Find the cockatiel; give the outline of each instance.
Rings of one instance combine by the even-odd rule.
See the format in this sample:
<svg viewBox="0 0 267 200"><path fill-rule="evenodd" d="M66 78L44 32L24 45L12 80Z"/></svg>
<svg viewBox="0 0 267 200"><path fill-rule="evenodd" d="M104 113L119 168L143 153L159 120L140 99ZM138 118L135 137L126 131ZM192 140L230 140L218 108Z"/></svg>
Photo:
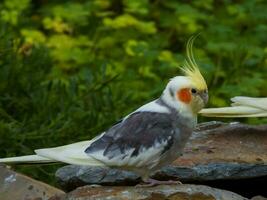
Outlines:
<svg viewBox="0 0 267 200"><path fill-rule="evenodd" d="M192 132L197 122L197 114L204 106L208 100L208 90L205 80L201 74L193 57L192 47L194 38L191 38L187 44L187 58L185 67L181 68L186 76L177 76L171 79L159 98L142 106L130 114L101 134L93 139L63 146L52 148L41 149L35 150L36 155L16 157L0 159L0 163L36 163L61 162L78 165L99 166L107 166L121 169L130 170L140 175L145 184L151 186L163 183L162 182L149 178L150 174L164 166L170 164L181 155L182 151ZM165 182L165 184L173 182Z"/></svg>
<svg viewBox="0 0 267 200"><path fill-rule="evenodd" d="M204 116L211 117L263 117L267 117L267 98L259 98L245 97L239 96L231 99L232 102L231 107L211 108L203 109L199 112Z"/></svg>

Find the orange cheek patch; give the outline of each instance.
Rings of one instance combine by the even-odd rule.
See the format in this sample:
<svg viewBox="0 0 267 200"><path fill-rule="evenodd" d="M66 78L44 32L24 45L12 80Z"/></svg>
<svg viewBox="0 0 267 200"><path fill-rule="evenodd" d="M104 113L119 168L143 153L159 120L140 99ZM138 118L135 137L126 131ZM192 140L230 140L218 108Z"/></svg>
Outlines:
<svg viewBox="0 0 267 200"><path fill-rule="evenodd" d="M189 90L190 89L184 88L186 89L181 89L181 90L177 92L178 99L183 102L188 104L189 102L190 104L191 98L191 94Z"/></svg>

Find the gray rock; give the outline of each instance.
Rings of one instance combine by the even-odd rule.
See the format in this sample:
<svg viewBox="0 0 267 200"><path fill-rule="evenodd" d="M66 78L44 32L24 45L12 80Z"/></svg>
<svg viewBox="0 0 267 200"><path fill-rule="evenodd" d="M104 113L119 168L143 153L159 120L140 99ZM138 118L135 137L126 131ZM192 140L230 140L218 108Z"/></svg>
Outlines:
<svg viewBox="0 0 267 200"><path fill-rule="evenodd" d="M64 192L58 189L41 182L20 174L13 171L6 167L2 166L0 166L0 199L3 200L35 200L39 199L42 200L46 200L55 195L59 195L64 194Z"/></svg>
<svg viewBox="0 0 267 200"><path fill-rule="evenodd" d="M167 166L161 169L163 170L158 171L153 177L157 179L166 179L165 177L172 179L176 177L183 181L198 181L221 180L235 180L253 178L267 176L267 165L255 164L233 163L210 163L212 164L200 165L196 165L192 167Z"/></svg>
<svg viewBox="0 0 267 200"><path fill-rule="evenodd" d="M213 163L205 165L197 165L193 167L189 167L169 166L163 168L152 176L154 178L159 180L163 180L176 179L182 182L187 182L217 180L234 180L252 178L259 177L267 175L267 166L265 165L246 164L230 163ZM89 185L118 185L122 186L129 185L135 185L140 182L141 178L134 173L117 169L113 169L105 167L88 167L82 166L68 165L59 169L56 173L56 177L59 183L64 190L70 191L80 186Z"/></svg>
<svg viewBox="0 0 267 200"><path fill-rule="evenodd" d="M80 187L73 191L65 195L53 197L49 200L112 200L145 200L159 200L170 199L185 200L189 199L194 200L247 200L247 199L235 193L206 186L200 185L189 185L175 185L169 186L163 185L155 187L146 188L126 187L111 187L109 186L93 188L89 186Z"/></svg>
<svg viewBox="0 0 267 200"><path fill-rule="evenodd" d="M55 175L59 183L65 190L69 191L81 186L89 184L106 185L135 185L141 181L140 177L135 174L131 172L116 169L112 169L107 167L91 167L72 165L68 165L63 167L58 170L57 171Z"/></svg>

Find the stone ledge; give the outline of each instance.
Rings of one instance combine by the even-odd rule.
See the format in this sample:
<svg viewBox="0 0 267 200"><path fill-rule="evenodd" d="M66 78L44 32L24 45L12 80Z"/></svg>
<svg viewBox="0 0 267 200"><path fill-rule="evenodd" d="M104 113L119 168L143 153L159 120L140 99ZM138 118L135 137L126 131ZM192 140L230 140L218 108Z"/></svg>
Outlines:
<svg viewBox="0 0 267 200"><path fill-rule="evenodd" d="M81 187L65 195L58 196L50 198L49 200L108 200L142 200L165 200L163 199L173 200L178 199L185 200L189 199L194 200L247 200L247 199L235 193L206 186L202 185L193 185L186 184L182 185L170 186L163 185L155 187L147 188L123 187L111 187L107 186L103 187L97 187L95 188L88 186Z"/></svg>

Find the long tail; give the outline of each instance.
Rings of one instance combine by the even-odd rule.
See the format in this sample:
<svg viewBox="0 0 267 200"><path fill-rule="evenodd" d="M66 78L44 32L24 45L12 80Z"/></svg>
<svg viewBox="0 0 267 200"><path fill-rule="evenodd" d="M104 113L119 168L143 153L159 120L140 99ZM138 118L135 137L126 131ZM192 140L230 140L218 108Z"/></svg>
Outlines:
<svg viewBox="0 0 267 200"><path fill-rule="evenodd" d="M203 109L199 112L204 116L211 117L233 117L231 118L240 117L267 117L267 98L261 98L243 97L239 96L241 97L235 97L231 99L232 102L231 107L211 108Z"/></svg>
<svg viewBox="0 0 267 200"><path fill-rule="evenodd" d="M51 163L56 162L52 160L41 156L35 155L29 155L27 156L13 157L0 159L0 163L4 163L8 164L9 163L20 164L31 163L29 164L40 163Z"/></svg>
<svg viewBox="0 0 267 200"><path fill-rule="evenodd" d="M37 163L45 163L62 162L70 164L80 165L101 166L105 165L101 162L91 157L85 153L85 149L94 141L90 140L89 141L85 141L72 144L53 148L41 149L35 150L36 155L33 155L17 157L6 158L0 159L0 163L4 163L8 164L11 163L16 164Z"/></svg>

